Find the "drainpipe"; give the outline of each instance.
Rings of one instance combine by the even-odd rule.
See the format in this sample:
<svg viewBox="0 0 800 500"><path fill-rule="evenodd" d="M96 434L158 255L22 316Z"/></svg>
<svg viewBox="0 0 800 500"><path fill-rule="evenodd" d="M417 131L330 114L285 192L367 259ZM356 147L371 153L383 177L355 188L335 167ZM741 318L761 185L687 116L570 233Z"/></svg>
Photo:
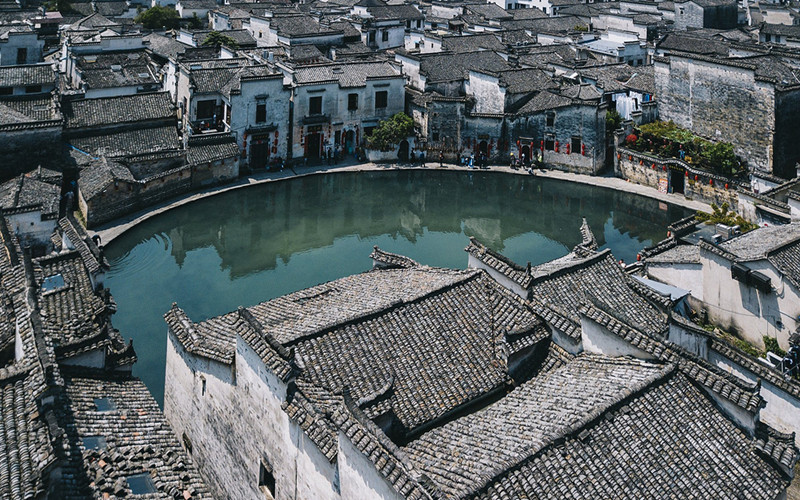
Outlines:
<svg viewBox="0 0 800 500"><path fill-rule="evenodd" d="M294 117L293 119L294 112L293 99L289 99L289 122L287 138L287 159L286 163L289 164L293 156L293 139Z"/></svg>

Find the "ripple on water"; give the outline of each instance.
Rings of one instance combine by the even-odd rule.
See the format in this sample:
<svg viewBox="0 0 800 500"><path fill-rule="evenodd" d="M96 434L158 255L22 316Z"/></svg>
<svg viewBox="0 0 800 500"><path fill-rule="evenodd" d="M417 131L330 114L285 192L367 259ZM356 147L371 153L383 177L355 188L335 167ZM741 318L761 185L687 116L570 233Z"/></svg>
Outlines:
<svg viewBox="0 0 800 500"><path fill-rule="evenodd" d="M118 278L150 272L164 263L173 260L171 256L173 243L170 237L166 233L162 232L141 240L133 247L120 256L109 258L109 263L111 268L107 274L108 278Z"/></svg>

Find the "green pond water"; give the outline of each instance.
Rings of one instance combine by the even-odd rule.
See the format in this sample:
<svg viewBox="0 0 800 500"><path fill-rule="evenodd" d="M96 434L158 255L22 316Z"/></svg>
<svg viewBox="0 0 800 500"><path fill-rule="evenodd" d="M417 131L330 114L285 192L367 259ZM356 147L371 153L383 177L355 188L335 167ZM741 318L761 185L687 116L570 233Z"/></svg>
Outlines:
<svg viewBox="0 0 800 500"><path fill-rule="evenodd" d="M142 378L160 404L163 399L167 329L162 316L175 301L197 322L304 288L370 269L372 245L408 256L426 265L466 268L468 236L473 236L522 265L529 261L534 265L562 256L580 242L581 217L586 217L602 248L610 248L617 259L633 262L639 249L665 237L667 224L689 214L687 210L638 196L595 187L533 177L484 172L391 171L319 175L250 187L204 199L151 218L113 241L105 250L112 267L105 280L119 306L113 322L126 338L132 338L139 358L133 373Z"/></svg>

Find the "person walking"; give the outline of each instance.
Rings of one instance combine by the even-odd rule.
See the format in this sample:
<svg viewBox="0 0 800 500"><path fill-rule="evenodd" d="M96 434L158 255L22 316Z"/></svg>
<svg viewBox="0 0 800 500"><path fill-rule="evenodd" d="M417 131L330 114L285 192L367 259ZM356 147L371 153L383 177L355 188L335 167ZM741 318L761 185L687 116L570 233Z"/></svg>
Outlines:
<svg viewBox="0 0 800 500"><path fill-rule="evenodd" d="M439 157L440 167L443 167L443 160L444 158L443 151L440 151Z"/></svg>

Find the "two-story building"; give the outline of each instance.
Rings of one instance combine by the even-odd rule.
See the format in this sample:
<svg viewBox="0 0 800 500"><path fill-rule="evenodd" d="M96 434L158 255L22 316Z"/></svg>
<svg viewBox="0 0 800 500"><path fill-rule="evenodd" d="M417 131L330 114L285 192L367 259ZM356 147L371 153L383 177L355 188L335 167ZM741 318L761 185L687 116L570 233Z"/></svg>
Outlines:
<svg viewBox="0 0 800 500"><path fill-rule="evenodd" d="M388 62L377 61L372 62L354 62L346 64L329 64L295 67L282 66L292 86L293 95L292 154L294 158L306 157L312 159L323 157L329 149L333 151L337 148L351 155L379 121L404 110L404 76Z"/></svg>

